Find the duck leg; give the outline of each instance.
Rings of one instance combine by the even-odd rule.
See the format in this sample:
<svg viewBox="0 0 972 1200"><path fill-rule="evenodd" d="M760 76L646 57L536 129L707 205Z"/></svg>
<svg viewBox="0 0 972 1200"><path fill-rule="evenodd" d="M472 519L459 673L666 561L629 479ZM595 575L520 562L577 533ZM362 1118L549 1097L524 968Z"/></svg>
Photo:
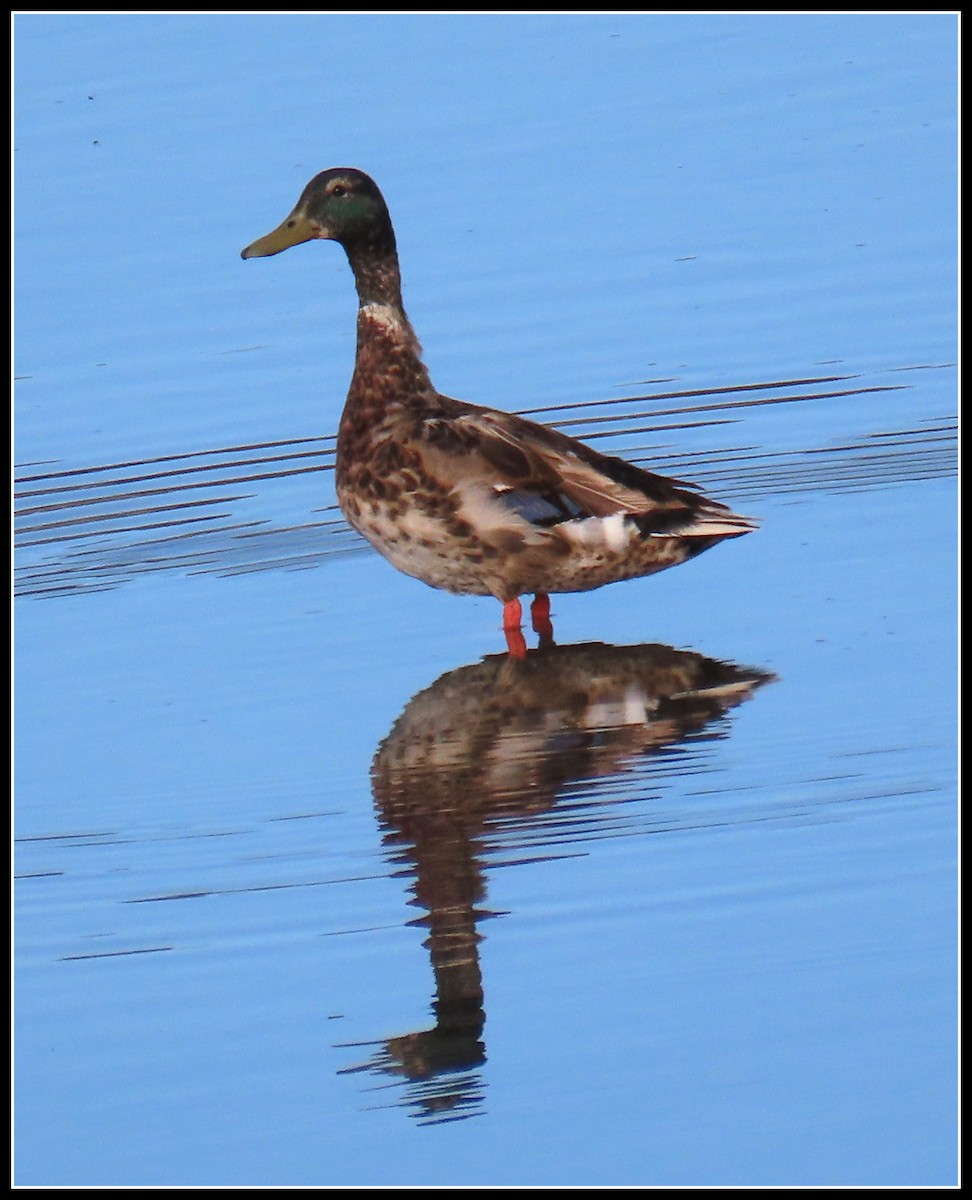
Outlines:
<svg viewBox="0 0 972 1200"><path fill-rule="evenodd" d="M521 626L522 616L522 607L519 599L515 598L504 603L503 612L503 627L510 656L516 659L525 659L527 650Z"/></svg>
<svg viewBox="0 0 972 1200"><path fill-rule="evenodd" d="M539 644L541 648L554 645L552 622L550 616L550 599L548 594L538 593L531 604L531 618L533 630L539 635Z"/></svg>

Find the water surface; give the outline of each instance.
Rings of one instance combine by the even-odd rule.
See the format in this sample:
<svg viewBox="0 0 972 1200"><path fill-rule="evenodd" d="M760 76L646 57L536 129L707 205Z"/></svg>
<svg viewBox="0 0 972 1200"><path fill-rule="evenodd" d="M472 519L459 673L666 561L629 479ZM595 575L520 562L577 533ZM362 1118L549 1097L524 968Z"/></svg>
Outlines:
<svg viewBox="0 0 972 1200"><path fill-rule="evenodd" d="M36 1186L721 1185L940 1186L956 1182L955 895L956 24L952 16L25 15L16 18L16 1182ZM342 523L332 493L334 436L353 357L354 291L339 248L314 244L265 262L241 263L239 249L282 219L313 172L341 162L366 168L385 190L397 225L409 310L442 391L534 415L606 449L690 480L763 522L759 532L658 577L554 601L557 647L507 661L495 601L438 594L390 570Z"/></svg>

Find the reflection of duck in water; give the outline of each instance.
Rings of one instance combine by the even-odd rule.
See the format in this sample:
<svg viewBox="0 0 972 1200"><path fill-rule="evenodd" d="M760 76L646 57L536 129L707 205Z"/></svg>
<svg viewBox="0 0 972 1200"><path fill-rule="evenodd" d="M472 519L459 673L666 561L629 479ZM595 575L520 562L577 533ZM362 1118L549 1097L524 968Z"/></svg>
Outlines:
<svg viewBox="0 0 972 1200"><path fill-rule="evenodd" d="M470 1114L480 1100L482 1086L472 1069L484 1062L484 994L479 962L477 921L491 914L484 910L486 858L501 846L507 854L528 843L532 860L569 841L594 839L611 827L613 806L603 804L603 784L639 767L654 752L674 748L752 694L773 676L661 645L620 647L595 643L533 650L523 660L497 655L445 675L411 700L376 753L372 770L373 790L386 845L414 877L412 902L426 911L415 923L425 925L436 986L435 1028L392 1039L363 1067L402 1076L410 1081L408 1100L429 1120ZM562 826L555 820L559 801L572 782L591 780L585 797L575 790Z"/></svg>
<svg viewBox="0 0 972 1200"><path fill-rule="evenodd" d="M386 204L374 181L357 169L335 167L310 180L292 213L277 229L244 249L243 258L272 255L309 239L333 239L344 247L354 274L359 299L356 364L338 434L336 470L337 497L348 522L397 568L433 586L459 594L494 595L504 606L504 627L512 654L523 657L520 595L533 592L532 621L543 639L549 636L549 594L587 590L676 566L721 541L750 532L755 524L679 481L652 474L618 458L609 457L568 436L515 415L454 400L437 392L420 357L420 346L404 311L395 237Z"/></svg>

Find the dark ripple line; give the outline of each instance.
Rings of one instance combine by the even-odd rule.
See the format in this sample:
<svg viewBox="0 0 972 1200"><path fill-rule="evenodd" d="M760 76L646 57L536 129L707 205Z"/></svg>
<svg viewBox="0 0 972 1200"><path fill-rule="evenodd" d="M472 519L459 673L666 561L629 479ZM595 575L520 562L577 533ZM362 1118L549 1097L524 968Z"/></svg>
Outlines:
<svg viewBox="0 0 972 1200"><path fill-rule="evenodd" d="M109 504L117 500L129 500L133 498L142 498L158 495L168 495L183 491L211 487L223 487L244 483L258 482L279 478L289 478L326 469L324 466L294 468L287 471L256 473L229 478L223 478L172 485L164 488L142 489L110 496L85 497L65 503L46 505L40 505L21 510L18 515L22 517L85 506ZM117 481L107 481L106 486L115 485ZM232 499L240 497L228 497Z"/></svg>
<svg viewBox="0 0 972 1200"><path fill-rule="evenodd" d="M77 484L15 492L15 499L54 495L64 493L72 493L88 489L110 487L177 477L195 473L212 472L236 467L290 461L336 454L334 449L299 452L291 454L245 459L230 460L213 465L207 464L167 471L151 472L116 479L96 480ZM241 476L239 480L222 481L229 482L247 481L251 479L267 478L300 473L298 470L264 475ZM199 486L212 486L216 484L188 483L161 490L174 490ZM92 472L116 468L86 468ZM315 469L327 469L323 466Z"/></svg>
<svg viewBox="0 0 972 1200"><path fill-rule="evenodd" d="M659 400L684 399L700 396L730 395L786 387L799 387L852 380L863 376L853 375L833 375L786 380L691 389L672 390L629 397L608 398L596 401L578 401L519 410L522 415L533 415L544 412L566 411L579 408L621 403L648 403ZM736 407L736 402L714 406L727 408ZM673 413L682 410L672 409Z"/></svg>
<svg viewBox="0 0 972 1200"><path fill-rule="evenodd" d="M117 951L111 951L63 956L57 961L79 961L95 959L131 956L135 955L148 954L170 951L174 950L174 946L162 946L158 947L144 948Z"/></svg>
<svg viewBox="0 0 972 1200"><path fill-rule="evenodd" d="M653 417L701 412L720 411L820 399L828 399L892 391L905 390L908 385L877 385L869 387L817 393L791 394L780 397L769 397L739 401L731 405L711 404L684 407L676 409L652 411L649 415ZM555 422L558 428L565 428L576 425L605 423L619 420L630 419L629 414L604 415L576 418Z"/></svg>
<svg viewBox="0 0 972 1200"><path fill-rule="evenodd" d="M229 503L252 498L252 493L214 497L197 500L190 500L168 505L159 505L138 509L126 509L97 514L91 514L58 521L47 522L22 528L21 533L38 533L60 528L69 528L84 524L98 523L115 519L148 516L164 512L184 510L190 508Z"/></svg>
<svg viewBox="0 0 972 1200"><path fill-rule="evenodd" d="M146 541L128 543L126 547L127 552L142 547L155 547L176 539L197 536L206 536L216 532L224 532L264 523L256 522L212 526L211 522L228 517L231 513L221 512L199 516L180 518L167 521L145 523L108 529L99 528L71 534L61 534L55 537L37 539L17 543L18 548L24 548L102 538L122 532L140 532L155 529L170 529L183 525L209 523L205 530L191 530L173 536ZM69 551L74 558L84 554L94 554L94 550Z"/></svg>
<svg viewBox="0 0 972 1200"><path fill-rule="evenodd" d="M324 441L336 441L336 434L235 445L214 449L170 454L135 460L123 460L117 463L77 468L66 468L62 470L19 477L15 479L16 483L33 482L45 479L52 479L134 467L141 467L155 463L171 462L213 455L240 453L250 450L259 450Z"/></svg>

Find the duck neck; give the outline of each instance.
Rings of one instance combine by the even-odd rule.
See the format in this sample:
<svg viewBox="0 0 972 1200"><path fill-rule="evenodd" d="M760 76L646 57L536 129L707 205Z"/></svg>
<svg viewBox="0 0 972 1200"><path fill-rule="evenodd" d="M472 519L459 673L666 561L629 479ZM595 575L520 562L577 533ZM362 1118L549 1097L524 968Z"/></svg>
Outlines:
<svg viewBox="0 0 972 1200"><path fill-rule="evenodd" d="M428 373L421 359L421 347L403 307L400 270L393 244L391 248L358 248L348 257L354 274L359 300L355 381L361 389L380 394L385 403L395 403L403 396L417 396L432 388Z"/></svg>
<svg viewBox="0 0 972 1200"><path fill-rule="evenodd" d="M403 313L400 270L395 246L393 242L373 245L357 246L347 250L349 261L353 272L360 305L379 304L395 309Z"/></svg>

